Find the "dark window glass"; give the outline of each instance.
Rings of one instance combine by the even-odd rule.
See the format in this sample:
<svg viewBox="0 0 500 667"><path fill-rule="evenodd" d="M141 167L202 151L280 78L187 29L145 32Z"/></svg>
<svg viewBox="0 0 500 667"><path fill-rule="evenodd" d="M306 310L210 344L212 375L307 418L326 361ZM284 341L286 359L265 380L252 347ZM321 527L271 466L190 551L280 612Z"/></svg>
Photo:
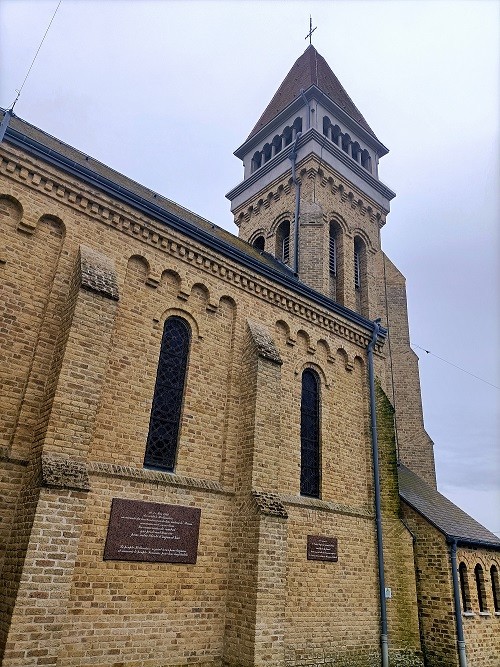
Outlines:
<svg viewBox="0 0 500 667"><path fill-rule="evenodd" d="M186 321L178 317L172 317L166 320L163 333L151 414L144 465L167 471L173 471L175 466L180 426L182 406L190 341L190 328Z"/></svg>
<svg viewBox="0 0 500 667"><path fill-rule="evenodd" d="M336 275L337 271L337 259L336 238L335 229L330 228L329 249L329 269L331 274Z"/></svg>
<svg viewBox="0 0 500 667"><path fill-rule="evenodd" d="M490 571L492 590L494 606L494 612L500 612L500 598L499 579L498 570L496 566L492 564Z"/></svg>
<svg viewBox="0 0 500 667"><path fill-rule="evenodd" d="M302 495L319 497L320 493L320 434L319 411L319 378L314 371L308 369L303 372L302 381L301 414L301 470L300 491Z"/></svg>
<svg viewBox="0 0 500 667"><path fill-rule="evenodd" d="M253 245L256 249L260 251L264 251L265 245L265 241L264 236L259 236L253 241Z"/></svg>
<svg viewBox="0 0 500 667"><path fill-rule="evenodd" d="M459 566L459 571L460 587L462 602L462 611L467 612L471 610L470 598L469 591L467 575L467 569L465 563L461 562Z"/></svg>
<svg viewBox="0 0 500 667"><path fill-rule="evenodd" d="M485 593L484 580L483 569L481 565L477 564L474 571L475 575L476 584L478 599L480 613L487 610L486 597Z"/></svg>

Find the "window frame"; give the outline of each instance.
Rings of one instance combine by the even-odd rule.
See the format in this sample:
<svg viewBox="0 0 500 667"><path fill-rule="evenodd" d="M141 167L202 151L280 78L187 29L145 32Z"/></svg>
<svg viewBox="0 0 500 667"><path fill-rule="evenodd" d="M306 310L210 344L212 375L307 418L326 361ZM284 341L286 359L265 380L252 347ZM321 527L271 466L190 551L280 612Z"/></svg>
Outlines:
<svg viewBox="0 0 500 667"><path fill-rule="evenodd" d="M174 472L177 460L185 391L187 376L192 334L190 325L184 318L174 315L165 320L162 336L150 417L144 460L144 467L169 472ZM180 352L175 352L173 348L175 335L180 339ZM161 434L162 429L166 437L162 439Z"/></svg>

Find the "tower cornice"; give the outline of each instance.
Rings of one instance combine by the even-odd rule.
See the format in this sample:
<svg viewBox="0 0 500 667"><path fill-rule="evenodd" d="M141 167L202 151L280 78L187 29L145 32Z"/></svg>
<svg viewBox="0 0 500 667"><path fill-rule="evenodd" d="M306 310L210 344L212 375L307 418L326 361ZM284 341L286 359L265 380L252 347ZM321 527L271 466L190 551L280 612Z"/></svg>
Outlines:
<svg viewBox="0 0 500 667"><path fill-rule="evenodd" d="M328 109L339 120L347 127L357 134L365 143L375 150L380 157L386 155L390 150L357 122L317 86L313 84L304 92L304 96L308 102L315 99ZM278 127L284 123L288 117L292 116L304 107L304 100L301 96L294 100L269 122L257 132L251 136L238 148L233 152L235 156L241 159L250 152Z"/></svg>
<svg viewBox="0 0 500 667"><path fill-rule="evenodd" d="M320 150L325 151L347 169L347 173L342 173L343 177L348 179L351 172L357 176L361 181L372 189L373 193L366 193L389 211L389 202L396 196L394 192L360 165L336 145L315 129L311 128L304 133L297 142L297 148L299 152L310 143L317 145ZM267 175L269 182L275 178L272 172L276 171L278 167L289 160L293 147L289 146L277 154L270 160L225 195L232 202L237 200L233 209L240 206L243 202L242 196L246 190L252 190L257 183L265 183ZM380 199L384 200L388 203L384 205ZM356 188L360 184L353 183ZM334 168L334 164L328 163ZM253 192L248 198L252 198Z"/></svg>

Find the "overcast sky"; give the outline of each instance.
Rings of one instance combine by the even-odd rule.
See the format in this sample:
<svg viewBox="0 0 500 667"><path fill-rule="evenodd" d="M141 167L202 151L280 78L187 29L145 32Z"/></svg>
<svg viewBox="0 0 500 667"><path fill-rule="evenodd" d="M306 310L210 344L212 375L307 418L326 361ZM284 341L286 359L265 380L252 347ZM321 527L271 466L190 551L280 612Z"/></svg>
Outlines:
<svg viewBox="0 0 500 667"><path fill-rule="evenodd" d="M145 185L218 224L236 233L225 194L242 179L242 165L231 153L243 142L289 69L307 46L309 12L316 27L312 42L324 56L380 140L391 150L380 164L380 179L398 194L382 233L384 250L407 277L412 343L432 351L432 356L415 347L419 356L426 427L435 444L439 490L500 536L499 390L439 360L434 354L500 387L499 274L499 1L445 1L223 2L182 2L134 0L63 0L15 110L15 114ZM0 106L11 106L59 0L0 0Z"/></svg>

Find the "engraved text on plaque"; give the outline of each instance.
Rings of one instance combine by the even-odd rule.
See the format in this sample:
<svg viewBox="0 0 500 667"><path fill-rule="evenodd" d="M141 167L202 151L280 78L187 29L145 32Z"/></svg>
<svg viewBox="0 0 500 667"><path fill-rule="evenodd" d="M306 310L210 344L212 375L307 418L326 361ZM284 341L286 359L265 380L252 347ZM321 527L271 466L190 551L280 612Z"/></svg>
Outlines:
<svg viewBox="0 0 500 667"><path fill-rule="evenodd" d="M113 498L104 555L104 560L117 560L196 564L201 509L196 508Z"/></svg>

